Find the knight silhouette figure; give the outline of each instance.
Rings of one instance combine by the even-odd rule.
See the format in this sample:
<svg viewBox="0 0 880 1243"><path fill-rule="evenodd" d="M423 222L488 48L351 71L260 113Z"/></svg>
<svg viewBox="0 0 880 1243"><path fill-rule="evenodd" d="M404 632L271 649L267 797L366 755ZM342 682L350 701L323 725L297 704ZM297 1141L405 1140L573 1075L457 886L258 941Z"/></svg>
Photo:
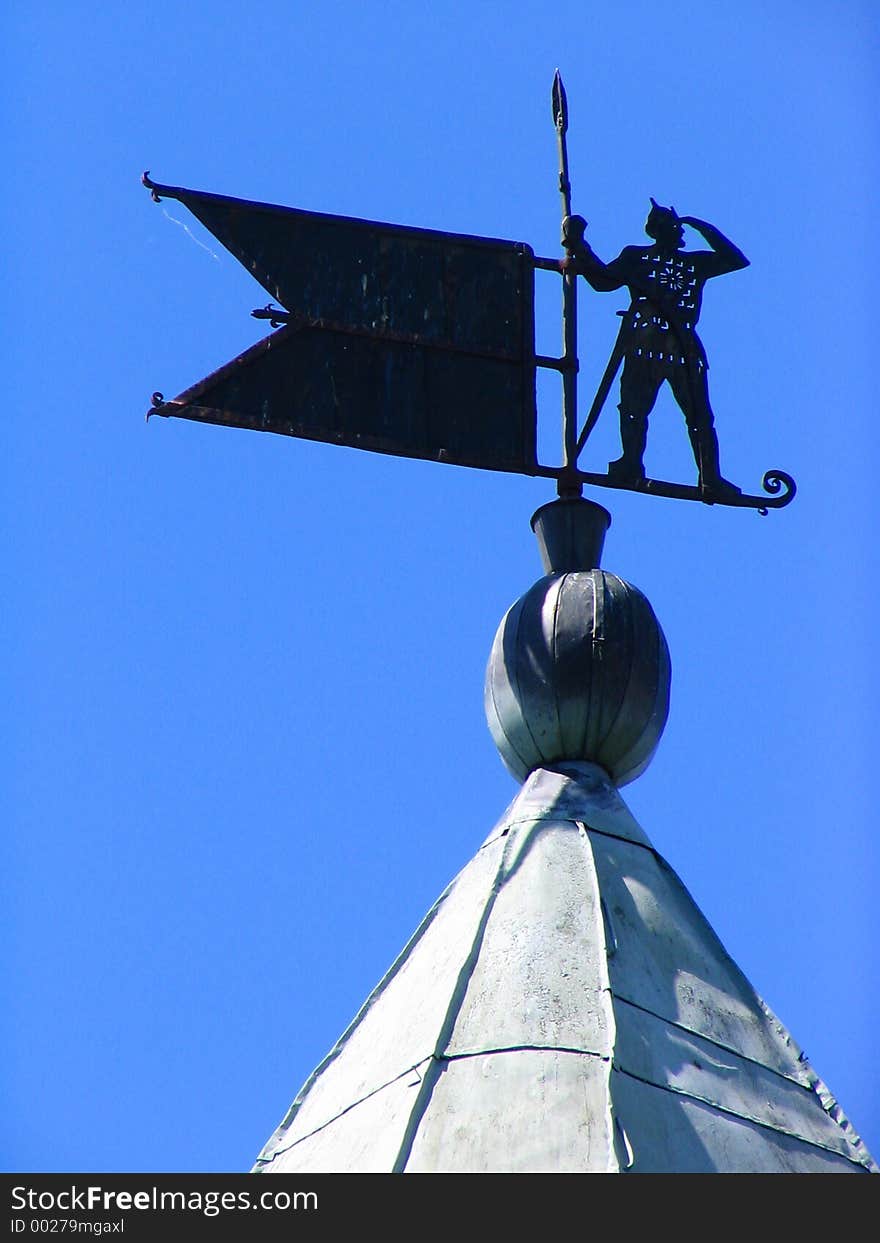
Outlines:
<svg viewBox="0 0 880 1243"><path fill-rule="evenodd" d="M608 292L627 286L632 302L621 314L621 327L606 373L605 390L592 412L595 417L622 360L619 409L622 456L608 465L609 478L622 485L637 487L645 478L644 458L649 418L662 384L667 381L685 418L702 491L711 496L739 495L741 490L720 474L718 443L708 389L708 365L705 350L696 331L706 280L747 267L749 262L742 252L714 226L693 216L679 216L673 208L660 206L652 199L645 227L650 243L626 247L609 264L601 261L584 238L585 220L571 215L563 221L563 243L569 255L569 265L597 291ZM711 250L685 251L684 225L701 233Z"/></svg>

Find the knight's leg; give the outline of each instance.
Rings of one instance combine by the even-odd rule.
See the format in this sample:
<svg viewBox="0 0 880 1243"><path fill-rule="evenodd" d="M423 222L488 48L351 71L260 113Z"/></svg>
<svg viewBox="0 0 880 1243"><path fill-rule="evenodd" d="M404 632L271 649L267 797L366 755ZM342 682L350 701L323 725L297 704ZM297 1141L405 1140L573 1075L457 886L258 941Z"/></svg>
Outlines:
<svg viewBox="0 0 880 1243"><path fill-rule="evenodd" d="M620 389L621 400L618 408L620 412L620 436L623 453L621 457L609 463L608 474L615 482L637 484L645 478L643 459L647 439L648 417L655 402L661 381L653 376L647 363L628 355L625 360Z"/></svg>
<svg viewBox="0 0 880 1243"><path fill-rule="evenodd" d="M701 366L698 371L683 366L677 369L670 381L675 397L685 416L692 449L697 467L700 487L707 492L719 494L724 492L740 494L742 490L723 477L720 471L718 438L714 428L714 417L709 400L706 370Z"/></svg>

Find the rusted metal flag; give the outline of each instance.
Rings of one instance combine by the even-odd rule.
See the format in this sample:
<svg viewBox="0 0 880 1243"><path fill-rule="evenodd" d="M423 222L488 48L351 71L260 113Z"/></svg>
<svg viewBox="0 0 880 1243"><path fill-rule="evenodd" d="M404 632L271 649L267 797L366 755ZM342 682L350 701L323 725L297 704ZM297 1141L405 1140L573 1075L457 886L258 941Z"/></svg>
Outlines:
<svg viewBox="0 0 880 1243"><path fill-rule="evenodd" d="M269 307L253 314L271 321L278 330L170 401L156 395L151 413L284 434L392 454L525 474L546 473L537 464L534 327L534 255L526 244L399 226L300 210L158 184L143 176L155 199L180 200L247 269L285 310Z"/></svg>

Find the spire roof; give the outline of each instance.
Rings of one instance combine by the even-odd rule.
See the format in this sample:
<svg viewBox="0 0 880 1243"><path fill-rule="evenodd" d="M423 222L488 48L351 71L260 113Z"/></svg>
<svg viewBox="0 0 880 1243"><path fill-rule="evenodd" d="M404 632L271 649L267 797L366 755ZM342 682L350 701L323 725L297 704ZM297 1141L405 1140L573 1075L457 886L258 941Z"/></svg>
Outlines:
<svg viewBox="0 0 880 1243"><path fill-rule="evenodd" d="M792 1039L732 961L678 877L652 846L603 770L587 761L536 769L475 857L443 893L341 1039L310 1077L254 1167L263 1172L738 1172L866 1172L877 1169L863 1145Z"/></svg>

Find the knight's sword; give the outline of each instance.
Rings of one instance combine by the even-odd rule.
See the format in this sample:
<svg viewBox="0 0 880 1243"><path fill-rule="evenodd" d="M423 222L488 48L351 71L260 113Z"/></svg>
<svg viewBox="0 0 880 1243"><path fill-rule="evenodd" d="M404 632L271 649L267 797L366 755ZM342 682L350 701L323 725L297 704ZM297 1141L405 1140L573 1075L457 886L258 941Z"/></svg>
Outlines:
<svg viewBox="0 0 880 1243"><path fill-rule="evenodd" d="M576 444L575 455L579 457L599 417L626 352L626 346L630 331L625 318L621 326L606 368ZM624 317L628 312L617 312Z"/></svg>

